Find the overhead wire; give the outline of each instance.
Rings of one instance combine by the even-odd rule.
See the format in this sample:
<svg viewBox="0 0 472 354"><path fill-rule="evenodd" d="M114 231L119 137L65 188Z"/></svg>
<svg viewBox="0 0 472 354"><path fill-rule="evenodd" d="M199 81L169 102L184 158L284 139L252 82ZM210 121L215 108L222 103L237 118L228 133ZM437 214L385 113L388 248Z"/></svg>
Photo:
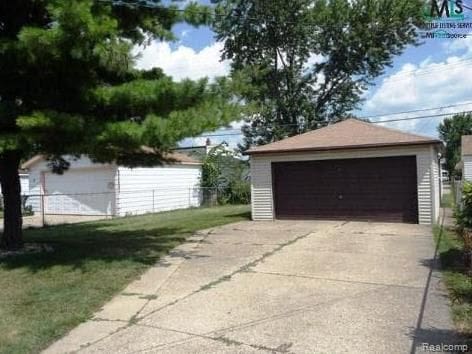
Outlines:
<svg viewBox="0 0 472 354"><path fill-rule="evenodd" d="M196 8L186 9L174 7L166 7L151 3L151 2L114 0L97 0L101 2L108 3L114 6L122 6L138 8L141 7L155 9L162 11L185 13L194 13L204 15L210 15L217 18L222 17L235 16L231 14L219 14L214 11L203 10ZM385 81L394 82L406 80L408 79L403 76L412 77L422 76L445 71L450 70L449 65L456 67L468 64L472 61L472 57L466 57L450 63L436 63L434 64L446 66L448 67L436 68L422 68L414 69L409 71L396 73L382 78ZM247 19L253 21L261 21L258 18L245 16ZM297 21L284 21L284 23L297 24ZM277 20L265 19L263 20L266 22L276 21ZM320 24L314 23L312 24L317 26ZM471 33L467 35L472 35Z"/></svg>
<svg viewBox="0 0 472 354"><path fill-rule="evenodd" d="M472 113L472 110L465 110L467 111L453 112L443 113L419 116L394 119L388 119L384 120L372 121L369 123L378 124L390 123L395 122L408 121L420 119L429 119L450 116L458 114L467 114ZM219 130L222 131L233 131L230 133L212 133L199 135L198 138L213 137L235 136L239 136L243 135L242 131L235 129L230 129L226 130ZM323 122L323 124L329 124L329 122ZM359 119L364 119L361 117L355 117ZM281 125L283 126L289 126L288 125ZM289 124L292 126L294 124ZM196 138L198 137L193 137Z"/></svg>
<svg viewBox="0 0 472 354"><path fill-rule="evenodd" d="M174 7L165 7L147 2L133 2L118 0L98 0L102 2L107 2L115 6L141 7L145 7L164 11L184 13L195 13L203 15L210 15L214 17L224 17L231 16L231 14L216 13L215 11L202 10L193 8L191 9L186 9ZM432 73L436 73L449 69L445 68L433 69L435 68L423 69L419 68L405 72L402 72L382 78L391 82L396 81L401 81L402 76L422 76ZM407 111L358 117L360 119L366 119L391 116L435 110L440 110L468 104L472 104L472 101L463 103L439 107L413 110ZM457 114L472 113L472 111L462 111L460 112L453 112L419 116L373 121L371 123L379 124L420 119L434 118ZM241 131L236 132L236 129L232 129L235 133L217 133L203 134L198 137L213 137L237 135L242 135ZM472 57L467 57L452 63L447 63L443 65L455 65L455 66L467 64L472 61ZM245 17L249 20L259 21L260 19L249 17ZM298 24L294 21L287 21L287 23ZM464 5L464 8L471 9L470 7ZM266 22L270 22L270 19L265 19ZM312 25L319 25L314 23Z"/></svg>

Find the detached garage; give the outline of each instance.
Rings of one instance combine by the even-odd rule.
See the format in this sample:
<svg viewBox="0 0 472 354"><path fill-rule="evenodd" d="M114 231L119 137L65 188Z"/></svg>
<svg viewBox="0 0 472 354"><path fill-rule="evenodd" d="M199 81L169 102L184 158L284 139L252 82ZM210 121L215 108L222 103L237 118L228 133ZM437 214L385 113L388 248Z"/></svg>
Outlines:
<svg viewBox="0 0 472 354"><path fill-rule="evenodd" d="M343 219L348 220L398 222L428 224L434 223L439 215L439 176L438 153L442 145L439 140L383 127L355 119L349 119L339 123L263 146L256 147L247 151L251 158L252 196L252 216L254 220L293 219Z"/></svg>
<svg viewBox="0 0 472 354"><path fill-rule="evenodd" d="M95 163L85 156L79 158L65 157L70 163L70 168L61 175L51 172L47 161L39 155L24 163L23 168L28 169L29 175L30 196L28 202L32 207L34 212L43 212L52 215L122 216L187 208L200 206L201 200L201 190L200 186L201 172L201 162L195 160L184 154L174 153L165 156L173 162L154 167L142 167L130 168L118 165L114 163L106 164Z"/></svg>

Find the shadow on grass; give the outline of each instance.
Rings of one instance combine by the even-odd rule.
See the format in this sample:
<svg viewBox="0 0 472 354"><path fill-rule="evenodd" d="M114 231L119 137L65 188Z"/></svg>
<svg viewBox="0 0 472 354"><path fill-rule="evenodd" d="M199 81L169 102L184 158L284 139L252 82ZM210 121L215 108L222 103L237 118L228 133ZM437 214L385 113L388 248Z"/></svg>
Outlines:
<svg viewBox="0 0 472 354"><path fill-rule="evenodd" d="M148 266L156 263L162 255L166 254L176 246L184 242L186 238L197 230L228 223L232 220L239 221L250 218L248 212L215 215L216 220L212 220L211 216L201 215L195 215L195 218L176 218L172 220L158 220L164 213L151 215L126 217L117 219L47 227L40 229L29 229L24 232L26 242L49 245L53 248L53 252L21 255L0 259L0 267L11 269L22 267L34 272L59 265L71 267L71 269L87 272L91 261L107 262L126 261L137 263ZM170 256L187 258L202 257L188 252L178 250L170 252ZM199 221L199 217L207 219ZM159 224L163 226L154 227Z"/></svg>

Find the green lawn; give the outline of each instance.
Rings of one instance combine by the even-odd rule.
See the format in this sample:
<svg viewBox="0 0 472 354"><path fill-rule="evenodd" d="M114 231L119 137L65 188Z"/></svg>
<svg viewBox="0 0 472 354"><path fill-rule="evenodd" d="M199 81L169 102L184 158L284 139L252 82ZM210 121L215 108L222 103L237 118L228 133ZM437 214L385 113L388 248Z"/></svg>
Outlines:
<svg viewBox="0 0 472 354"><path fill-rule="evenodd" d="M132 217L104 221L26 230L25 241L46 243L54 247L54 253L23 256L0 260L0 353L24 353L37 352L81 322L86 320L108 300L160 258L165 253L182 242L193 232L197 230L247 219L249 215L249 206L226 206L206 209L195 209Z"/></svg>
<svg viewBox="0 0 472 354"><path fill-rule="evenodd" d="M435 226L434 231L435 239L438 244L439 241L438 250L440 255L441 265L443 273L443 279L448 289L451 301L453 318L456 325L460 332L472 338L472 279L471 275L467 273L464 267L463 256L463 245L462 241L457 235L455 230L448 228L439 226Z"/></svg>

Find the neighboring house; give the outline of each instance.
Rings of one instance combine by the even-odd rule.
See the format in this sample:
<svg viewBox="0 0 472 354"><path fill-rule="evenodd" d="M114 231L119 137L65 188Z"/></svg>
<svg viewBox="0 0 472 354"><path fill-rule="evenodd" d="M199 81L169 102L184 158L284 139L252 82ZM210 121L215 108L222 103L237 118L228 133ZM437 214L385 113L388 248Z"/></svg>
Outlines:
<svg viewBox="0 0 472 354"><path fill-rule="evenodd" d="M29 177L27 173L24 172L26 171L19 171L20 182L21 188L21 195L28 195L29 193ZM2 192L1 186L0 185L0 195Z"/></svg>
<svg viewBox="0 0 472 354"><path fill-rule="evenodd" d="M33 211L39 212L43 209L46 214L95 215L120 216L194 207L199 206L201 198L200 194L201 163L185 155L177 153L173 153L165 156L175 161L171 164L166 164L155 167L147 167L129 168L112 164L103 164L95 163L85 156L78 159L65 157L71 164L69 169L61 175L55 174L50 171L44 158L38 155L25 163L23 167L29 169L30 197L29 204L33 206Z"/></svg>
<svg viewBox="0 0 472 354"><path fill-rule="evenodd" d="M461 161L456 167L460 170L462 170L462 180L472 181L472 135L465 135L467 136L462 136L461 141Z"/></svg>
<svg viewBox="0 0 472 354"><path fill-rule="evenodd" d="M354 119L348 120L300 135L248 150L251 160L252 206L252 216L254 220L291 219L326 219L371 220L428 224L436 222L439 215L440 200L439 195L439 167L438 154L442 144L439 140L407 133Z"/></svg>
<svg viewBox="0 0 472 354"><path fill-rule="evenodd" d="M440 161L440 174L442 182L444 182L446 183L450 181L450 178L449 173L447 169L447 165L446 160L445 158L441 158Z"/></svg>

